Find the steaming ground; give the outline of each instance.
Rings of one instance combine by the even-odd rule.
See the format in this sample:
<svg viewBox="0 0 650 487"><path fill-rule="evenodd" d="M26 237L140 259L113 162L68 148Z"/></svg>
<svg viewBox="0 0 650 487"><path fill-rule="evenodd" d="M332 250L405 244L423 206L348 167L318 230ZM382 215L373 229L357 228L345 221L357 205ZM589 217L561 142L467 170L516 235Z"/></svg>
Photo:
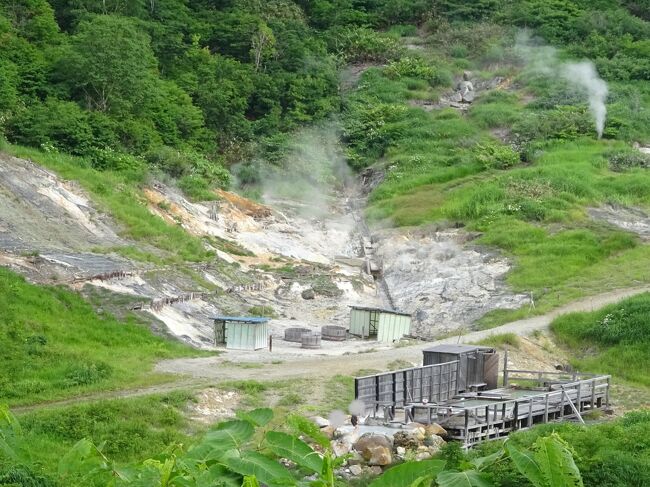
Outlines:
<svg viewBox="0 0 650 487"><path fill-rule="evenodd" d="M583 94L588 102L590 112L594 120L595 128L598 138L602 137L605 124L607 110L605 104L608 93L607 83L599 77L594 64L590 61L572 62L563 62L558 59L557 50L545 44L538 39L533 39L528 31L522 31L518 34L515 50L520 57L526 64L528 70L536 74L554 78L560 77L566 80L570 89Z"/></svg>
<svg viewBox="0 0 650 487"><path fill-rule="evenodd" d="M529 300L528 296L512 293L504 282L505 275L510 269L510 263L503 257L472 246L467 233L457 230L418 229L409 232L387 231L380 236L379 254L383 261L384 277L395 305L401 310L414 314L414 335L428 339L460 329L466 329L486 313L494 309L515 309L527 304Z"/></svg>
<svg viewBox="0 0 650 487"><path fill-rule="evenodd" d="M309 352L281 339L286 328L299 326L317 331L324 325L348 326L349 305L390 307L390 302L371 277L363 272L364 261L361 257L361 238L369 236L358 211L361 191L354 184L341 188L324 184L320 194L293 199L268 191L266 206L223 191L219 202L192 203L174 188L157 183L143 191L151 212L196 236L208 239L205 244L218 254L213 262L160 267L130 260L111 252L122 245L141 245L118 236L119 228L109 217L96 209L82 191L30 162L12 158L0 159L0 226L0 262L40 283L66 283L86 294L100 293L104 308L119 315L135 311L156 330L202 349L214 349L212 317L219 314L238 315L256 314L261 307L271 310L274 353L298 356ZM525 296L511 295L501 279L510 267L506 260L466 245L467 236L460 231L403 233L396 230L375 234L377 251L383 261L385 281L397 309L415 313L414 334L428 338L468 325L487 311L499 307L513 308L526 303ZM386 346L371 341L350 340L344 343L323 343L322 354L342 354ZM314 299L303 299L304 291L316 290ZM335 152L329 148L317 157L325 157Z"/></svg>

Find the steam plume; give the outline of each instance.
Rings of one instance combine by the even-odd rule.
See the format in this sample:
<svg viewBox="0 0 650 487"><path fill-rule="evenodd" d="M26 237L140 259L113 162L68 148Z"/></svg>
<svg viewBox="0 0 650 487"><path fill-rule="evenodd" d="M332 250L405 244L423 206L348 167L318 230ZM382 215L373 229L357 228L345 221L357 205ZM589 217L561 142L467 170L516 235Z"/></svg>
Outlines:
<svg viewBox="0 0 650 487"><path fill-rule="evenodd" d="M589 61L585 61L577 63L569 63L562 66L562 74L568 81L572 82L581 87L588 97L589 107L595 122L598 138L601 138L604 129L606 114L606 107L605 103L608 92L608 88L606 82L599 77L593 63Z"/></svg>
<svg viewBox="0 0 650 487"><path fill-rule="evenodd" d="M515 50L526 63L531 71L544 76L559 76L566 80L572 88L576 88L586 96L589 104L590 112L593 118L598 138L602 137L605 123L607 110L605 104L608 93L608 88L606 82L600 78L593 63L587 60L579 62L563 62L558 59L556 50L552 47L542 44L537 40L533 39L528 31L521 31L517 37Z"/></svg>

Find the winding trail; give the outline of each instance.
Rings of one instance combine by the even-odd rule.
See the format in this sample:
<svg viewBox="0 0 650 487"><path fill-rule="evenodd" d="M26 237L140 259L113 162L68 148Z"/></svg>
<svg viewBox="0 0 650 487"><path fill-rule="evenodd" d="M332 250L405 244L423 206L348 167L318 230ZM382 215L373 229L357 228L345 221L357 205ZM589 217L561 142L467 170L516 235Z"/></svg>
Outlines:
<svg viewBox="0 0 650 487"><path fill-rule="evenodd" d="M537 330L546 330L555 318L565 313L591 311L635 295L650 291L650 285L639 287L620 289L580 299L557 308L545 314L508 323L491 329L471 332L460 337L456 336L412 346L382 350L374 352L334 356L324 356L314 355L307 359L303 356L283 356L281 363L265 363L258 367L243 367L231 362L224 363L224 357L213 357L165 360L156 365L155 371L160 372L182 374L178 381L150 387L109 391L50 402L12 408L13 412L19 414L43 409L104 400L134 397L171 392L178 390L192 390L206 387L230 380L258 380L267 381L297 378L331 377L338 374L355 375L359 370L366 369L385 370L387 363L396 360L406 360L418 364L422 355L422 349L438 344L463 342L468 343L479 341L494 334L513 333L524 337ZM260 352L251 355L251 359L260 356Z"/></svg>
<svg viewBox="0 0 650 487"><path fill-rule="evenodd" d="M650 286L616 290L580 299L557 308L545 314L512 322L490 329L471 332L460 337L456 336L411 346L381 350L373 352L334 356L330 355L324 356L315 355L308 358L304 356L294 357L276 357L286 360L279 364L265 364L263 368L220 367L221 357L178 359L167 360L159 363L156 367L157 372L186 374L195 378L208 378L218 380L275 380L302 377L328 377L338 374L354 375L360 369L370 369L385 370L387 363L396 360L405 360L415 363L420 363L423 349L439 344L463 342L473 343L495 334L510 333L525 336L537 330L545 330L555 318L565 313L591 311L643 292L650 292ZM251 355L251 360L255 360L255 355Z"/></svg>

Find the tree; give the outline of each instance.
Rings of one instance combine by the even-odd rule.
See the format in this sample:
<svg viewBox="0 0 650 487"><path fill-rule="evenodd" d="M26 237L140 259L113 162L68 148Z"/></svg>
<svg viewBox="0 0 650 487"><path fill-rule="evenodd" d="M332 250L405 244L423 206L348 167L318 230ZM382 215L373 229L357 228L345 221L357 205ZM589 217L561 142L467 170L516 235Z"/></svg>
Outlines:
<svg viewBox="0 0 650 487"><path fill-rule="evenodd" d="M253 35L251 43L251 55L256 71L259 71L262 66L265 59L272 57L277 54L275 48L276 40L272 31L264 22L260 22L258 29Z"/></svg>
<svg viewBox="0 0 650 487"><path fill-rule="evenodd" d="M78 31L73 39L71 52L61 60L59 71L70 86L74 97L85 104L87 108L104 112L127 112L149 95L155 78L156 60L150 45L149 37L138 29L132 21L121 17L106 15L101 15L80 23Z"/></svg>

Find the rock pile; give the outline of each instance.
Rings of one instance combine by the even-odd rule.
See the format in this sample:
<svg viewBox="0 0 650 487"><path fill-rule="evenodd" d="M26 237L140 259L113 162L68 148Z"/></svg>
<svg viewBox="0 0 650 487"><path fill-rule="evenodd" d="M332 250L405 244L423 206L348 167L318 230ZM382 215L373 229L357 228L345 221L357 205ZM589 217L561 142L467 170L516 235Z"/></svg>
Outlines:
<svg viewBox="0 0 650 487"><path fill-rule="evenodd" d="M387 428L376 427L377 430L389 430L386 432L375 432L369 418L364 425L352 427L348 419L344 425L337 427L329 424L328 420L317 416L313 420L319 427L321 432L330 439L332 451L337 457L348 456L344 466L337 473L344 478L379 475L386 468L393 464L408 460L414 460L419 461L428 459L437 454L445 443L446 431L437 424L424 425L419 423L411 423L401 428L396 428L394 434Z"/></svg>

